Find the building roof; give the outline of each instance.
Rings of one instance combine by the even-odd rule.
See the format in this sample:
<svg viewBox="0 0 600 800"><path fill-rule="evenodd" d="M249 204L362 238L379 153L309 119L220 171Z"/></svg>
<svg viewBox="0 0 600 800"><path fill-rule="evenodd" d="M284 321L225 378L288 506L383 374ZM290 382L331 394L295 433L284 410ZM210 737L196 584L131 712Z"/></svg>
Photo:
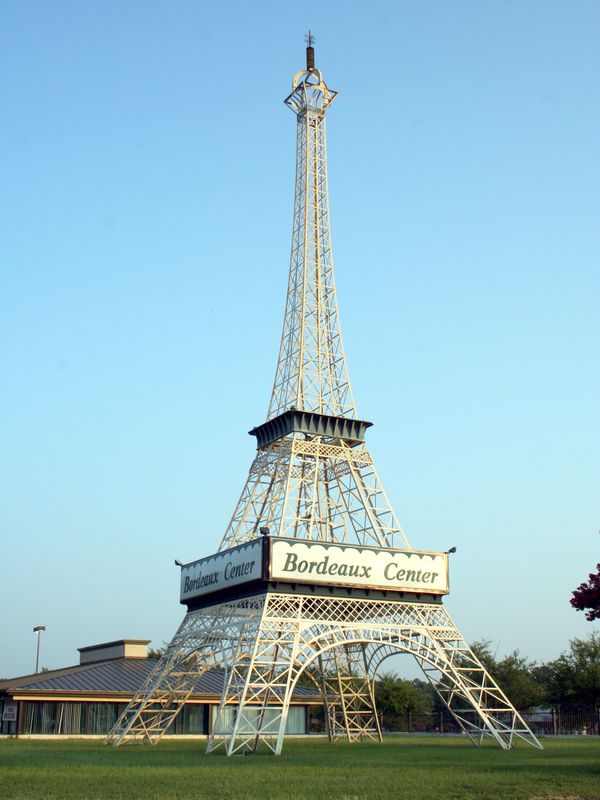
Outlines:
<svg viewBox="0 0 600 800"><path fill-rule="evenodd" d="M81 665L0 681L0 693L15 694L26 694L31 696L52 694L61 695L97 695L101 696L126 695L131 696L137 691L149 675L157 662L151 659L135 658L119 658L100 662ZM197 680L192 696L220 697L223 689L224 672L215 670L206 673ZM313 689L298 687L294 694L295 699L303 698L316 698L320 694Z"/></svg>
<svg viewBox="0 0 600 800"><path fill-rule="evenodd" d="M144 646L150 644L151 640L129 639L121 639L112 641L78 648L78 652L83 653L93 651L104 650L111 647L123 645L140 645Z"/></svg>

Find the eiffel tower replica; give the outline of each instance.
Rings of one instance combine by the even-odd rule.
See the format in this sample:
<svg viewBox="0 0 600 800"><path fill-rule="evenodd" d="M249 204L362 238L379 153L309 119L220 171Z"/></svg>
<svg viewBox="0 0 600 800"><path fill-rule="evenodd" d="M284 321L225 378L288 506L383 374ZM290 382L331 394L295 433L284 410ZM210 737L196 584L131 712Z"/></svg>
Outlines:
<svg viewBox="0 0 600 800"><path fill-rule="evenodd" d="M284 102L297 116L295 195L290 272L280 349L267 420L250 431L257 441L257 453L217 554L182 566L181 601L189 609L165 653L106 738L116 746L126 741L158 742L207 671L220 671L225 684L207 743L207 753L223 748L227 755L254 751L263 744L276 754L281 753L291 697L297 686L315 686L323 700L329 740L382 740L375 703L374 678L384 659L399 653L411 653L462 730L478 745L487 736L507 750L519 739L541 748L537 739L465 641L441 602L448 589L448 554L411 549L382 486L364 438L370 423L358 418L346 366L335 291L329 215L325 116L337 93L328 87L315 63L313 41L309 33L306 68L293 76L292 91Z"/></svg>

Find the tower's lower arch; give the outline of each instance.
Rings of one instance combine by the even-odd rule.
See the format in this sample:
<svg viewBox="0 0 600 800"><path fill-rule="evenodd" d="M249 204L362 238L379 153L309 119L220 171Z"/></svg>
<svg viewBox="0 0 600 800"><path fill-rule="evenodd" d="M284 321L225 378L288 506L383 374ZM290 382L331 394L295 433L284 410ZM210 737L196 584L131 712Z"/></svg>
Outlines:
<svg viewBox="0 0 600 800"><path fill-rule="evenodd" d="M262 743L277 754L281 753L290 700L302 675L308 675L322 690L330 739L344 735L350 740L381 737L374 699L374 678L382 662L394 653L412 653L448 709L475 744L487 735L507 750L519 739L540 748L539 742L462 637L441 603L373 599L363 596L328 596L270 592L188 612L160 662L107 737L115 744L136 738L157 742L190 695L198 678L210 669L224 670L224 687L219 708L207 745L207 753L222 748L229 754L256 749Z"/></svg>

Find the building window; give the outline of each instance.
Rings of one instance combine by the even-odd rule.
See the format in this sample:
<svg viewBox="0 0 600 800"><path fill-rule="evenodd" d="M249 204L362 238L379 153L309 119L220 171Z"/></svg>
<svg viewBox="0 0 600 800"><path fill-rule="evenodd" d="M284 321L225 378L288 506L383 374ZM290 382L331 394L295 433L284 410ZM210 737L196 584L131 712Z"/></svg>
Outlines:
<svg viewBox="0 0 600 800"><path fill-rule="evenodd" d="M44 702L26 702L25 709L23 732L27 734L52 734L56 733L56 703Z"/></svg>
<svg viewBox="0 0 600 800"><path fill-rule="evenodd" d="M116 703L97 703L89 702L85 703L71 702L60 703L42 702L25 702L23 734L95 735L105 735L109 732L125 705Z"/></svg>
<svg viewBox="0 0 600 800"><path fill-rule="evenodd" d="M306 735L306 710L304 706L289 706L285 734ZM259 721L260 708L245 708L238 730L242 734L252 733ZM275 708L265 708L261 727L263 731L268 731L274 733L278 732L280 708ZM239 708L230 706L224 708L220 731L214 728L215 733L231 733ZM218 725L218 706L212 706L211 711L211 723L213 727Z"/></svg>
<svg viewBox="0 0 600 800"><path fill-rule="evenodd" d="M168 732L180 734L192 734L201 735L206 732L205 721L205 713L206 705L189 704L184 706L176 720L176 729Z"/></svg>

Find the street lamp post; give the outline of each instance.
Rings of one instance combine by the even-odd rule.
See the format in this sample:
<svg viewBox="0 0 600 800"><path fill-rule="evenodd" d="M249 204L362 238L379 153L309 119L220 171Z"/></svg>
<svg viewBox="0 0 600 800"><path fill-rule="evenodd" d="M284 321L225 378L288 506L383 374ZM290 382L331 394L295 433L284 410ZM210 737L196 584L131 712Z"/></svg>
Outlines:
<svg viewBox="0 0 600 800"><path fill-rule="evenodd" d="M40 644L40 640L41 632L45 631L46 627L42 625L33 628L33 632L38 634L37 639L36 665L35 671L36 675L39 671L39 664Z"/></svg>

